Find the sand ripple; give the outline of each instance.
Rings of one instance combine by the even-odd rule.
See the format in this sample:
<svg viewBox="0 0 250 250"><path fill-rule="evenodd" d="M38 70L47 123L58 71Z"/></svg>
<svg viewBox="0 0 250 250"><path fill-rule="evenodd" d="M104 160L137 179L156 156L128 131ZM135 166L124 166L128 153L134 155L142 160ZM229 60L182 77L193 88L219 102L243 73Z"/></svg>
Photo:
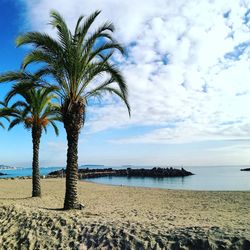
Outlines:
<svg viewBox="0 0 250 250"><path fill-rule="evenodd" d="M122 222L108 222L104 220L91 221L85 220L79 220L73 216L67 216L66 219L56 213L48 215L45 211L39 211L35 212L31 210L16 206L4 206L0 208L0 243L1 249L83 249L197 249L201 250L214 249L250 249L250 241L243 237L240 232L228 232L224 229L217 227L213 227L205 229L200 227L194 227L178 228L169 230L165 229L159 230L155 232L138 223Z"/></svg>

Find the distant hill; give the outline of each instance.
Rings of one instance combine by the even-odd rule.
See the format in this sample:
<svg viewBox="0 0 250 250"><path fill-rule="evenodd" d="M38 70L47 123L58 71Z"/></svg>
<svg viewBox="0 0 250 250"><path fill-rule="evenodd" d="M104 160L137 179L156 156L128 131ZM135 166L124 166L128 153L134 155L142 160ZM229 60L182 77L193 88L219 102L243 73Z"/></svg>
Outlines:
<svg viewBox="0 0 250 250"><path fill-rule="evenodd" d="M89 167L87 166L94 167L102 167L106 165L92 164L84 164L79 167Z"/></svg>

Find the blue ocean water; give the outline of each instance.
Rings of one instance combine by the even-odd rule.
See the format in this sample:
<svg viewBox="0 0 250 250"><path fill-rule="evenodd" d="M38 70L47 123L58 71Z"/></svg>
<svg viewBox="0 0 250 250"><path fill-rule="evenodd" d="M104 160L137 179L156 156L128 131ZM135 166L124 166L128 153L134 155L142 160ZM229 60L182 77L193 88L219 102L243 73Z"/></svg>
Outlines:
<svg viewBox="0 0 250 250"><path fill-rule="evenodd" d="M130 178L126 177L103 177L91 179L87 180L89 181L97 183L115 185L122 185L129 186L146 187L172 189L195 190L223 191L250 191L250 172L240 171L240 169L246 167L238 166L211 166L209 167L204 166L200 167L185 167L186 170L190 171L196 175L184 177L168 178L151 178L147 177L143 178L133 177Z"/></svg>
<svg viewBox="0 0 250 250"><path fill-rule="evenodd" d="M8 174L6 175L0 176L0 178L4 178L19 177L28 176L32 176L32 169L30 168L15 168L17 169L4 170L0 170L1 173ZM51 172L54 171L62 169L62 167L41 167L40 170L40 175L46 175Z"/></svg>
<svg viewBox="0 0 250 250"><path fill-rule="evenodd" d="M199 167L197 166L193 167L184 167L185 169L194 173L195 175L192 176L171 178L151 178L147 177L143 178L133 177L130 178L126 177L104 177L88 179L88 181L104 184L115 185L121 185L143 187L161 188L168 189L198 190L239 191L250 191L250 172L240 171L241 168L245 168L247 166L205 166ZM31 168L19 168L12 170L0 170L0 172L9 174L5 176L0 176L0 178L12 177L21 176L31 176L32 172ZM57 170L62 169L62 167L41 167L40 170L41 175L47 175L49 172ZM107 168L110 166L98 166L90 165L83 167L94 168ZM120 168L127 168L123 166L111 166L115 169ZM128 166L134 168L140 168L137 166ZM150 166L143 168L151 168Z"/></svg>
<svg viewBox="0 0 250 250"><path fill-rule="evenodd" d="M6 175L0 176L0 178L6 178L19 177L28 176L32 176L32 168L26 167L22 167L24 168L20 168L5 170L0 170L1 173L8 174ZM46 175L53 171L60 170L63 168L65 169L65 167L59 166L57 167L40 167L40 175ZM106 166L100 165L85 165L79 168L84 168L98 168L107 168ZM116 168L120 168L118 167L113 167Z"/></svg>

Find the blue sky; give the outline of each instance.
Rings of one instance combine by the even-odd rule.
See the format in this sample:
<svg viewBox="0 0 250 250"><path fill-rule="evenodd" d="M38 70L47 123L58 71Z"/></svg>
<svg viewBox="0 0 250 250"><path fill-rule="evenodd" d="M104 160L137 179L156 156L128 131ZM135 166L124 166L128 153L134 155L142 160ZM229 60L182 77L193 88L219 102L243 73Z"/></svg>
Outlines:
<svg viewBox="0 0 250 250"><path fill-rule="evenodd" d="M97 25L106 20L113 21L116 27L115 37L126 46L128 56L125 58L115 55L129 87L132 115L129 119L125 106L112 97L106 95L102 103L96 103L88 107L88 118L80 137L79 146L79 164L91 163L113 165L127 164L146 165L246 165L250 163L250 73L249 47L250 41L250 1L211 1L185 0L175 1L165 0L135 1L129 0L119 4L114 0L85 0L59 1L39 0L35 1L23 0L1 0L0 30L1 38L1 55L0 72L18 69L28 48L16 48L14 41L19 33L31 30L45 31L54 36L49 24L49 10L56 9L63 14L70 27L74 27L75 21L80 14L87 15L100 8L102 13L98 20ZM30 132L19 126L10 131L0 129L0 164L16 166L31 166L32 148ZM66 141L64 129L60 124L60 136L56 137L51 128L42 138L41 144L40 161L42 166L64 166L66 158ZM0 85L0 99L3 99L11 84Z"/></svg>

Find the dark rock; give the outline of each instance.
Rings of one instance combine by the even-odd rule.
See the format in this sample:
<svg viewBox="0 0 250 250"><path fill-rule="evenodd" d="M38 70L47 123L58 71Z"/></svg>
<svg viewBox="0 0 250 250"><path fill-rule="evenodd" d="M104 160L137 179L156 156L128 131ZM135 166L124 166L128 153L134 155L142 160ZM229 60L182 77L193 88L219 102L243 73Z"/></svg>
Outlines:
<svg viewBox="0 0 250 250"><path fill-rule="evenodd" d="M0 171L0 176L3 176L8 174L2 173Z"/></svg>
<svg viewBox="0 0 250 250"><path fill-rule="evenodd" d="M65 226L66 224L66 220L64 219L60 219L60 222L61 226Z"/></svg>
<svg viewBox="0 0 250 250"><path fill-rule="evenodd" d="M240 171L250 171L250 168L246 168L244 169L240 169Z"/></svg>
<svg viewBox="0 0 250 250"><path fill-rule="evenodd" d="M165 168L155 167L151 169L143 169L145 168L137 169L133 169L129 168L125 169L114 169L110 168L100 169L88 169L90 168L83 169L79 169L78 171L79 175L79 179L89 178L93 178L109 176L113 176L142 177L164 178L165 177L183 177L192 175L194 174L182 168L180 169L176 169L171 167L169 168ZM55 171L54 171L48 174L48 176L53 177L62 177L66 175L66 171L63 169Z"/></svg>
<svg viewBox="0 0 250 250"><path fill-rule="evenodd" d="M50 172L48 175L49 176L63 177L67 174L66 173L65 169L62 168L61 170L58 170Z"/></svg>

